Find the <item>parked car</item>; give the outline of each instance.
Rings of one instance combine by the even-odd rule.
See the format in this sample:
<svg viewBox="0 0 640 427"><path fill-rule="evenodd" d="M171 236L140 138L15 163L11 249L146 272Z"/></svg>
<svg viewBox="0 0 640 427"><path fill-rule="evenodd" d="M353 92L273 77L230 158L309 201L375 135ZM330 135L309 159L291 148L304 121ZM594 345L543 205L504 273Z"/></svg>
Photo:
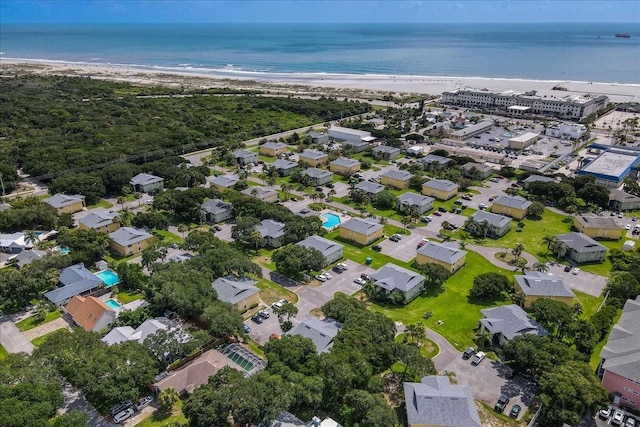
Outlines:
<svg viewBox="0 0 640 427"><path fill-rule="evenodd" d="M494 177L495 178L491 178L490 181L496 183L500 182L499 181L499 179Z"/></svg>
<svg viewBox="0 0 640 427"><path fill-rule="evenodd" d="M380 245L373 245L372 248L372 250L377 252L381 252L382 248Z"/></svg>
<svg viewBox="0 0 640 427"><path fill-rule="evenodd" d="M600 419L604 420L608 420L608 419L611 415L613 411L612 407L611 406L607 406L609 407L603 409L599 411L598 416Z"/></svg>
<svg viewBox="0 0 640 427"><path fill-rule="evenodd" d="M435 216L439 216L439 217L443 215L438 211L437 211L433 213Z"/></svg>
<svg viewBox="0 0 640 427"><path fill-rule="evenodd" d="M625 424L625 427L636 427L637 423L636 419L630 416L627 416Z"/></svg>
<svg viewBox="0 0 640 427"><path fill-rule="evenodd" d="M355 283L362 286L362 285L366 284L366 281L360 277L356 277L354 280L354 284Z"/></svg>
<svg viewBox="0 0 640 427"><path fill-rule="evenodd" d="M425 223L429 223L430 221L428 217L424 216L420 218L421 222Z"/></svg>
<svg viewBox="0 0 640 427"><path fill-rule="evenodd" d="M249 333L251 332L251 328L248 325L244 324L243 323L243 328L245 333Z"/></svg>
<svg viewBox="0 0 640 427"><path fill-rule="evenodd" d="M463 352L462 357L465 360L470 358L475 355L476 350L472 347L469 347Z"/></svg>
<svg viewBox="0 0 640 427"><path fill-rule="evenodd" d="M130 401L124 401L112 406L109 410L109 414L113 415L117 414L133 406L133 403Z"/></svg>
<svg viewBox="0 0 640 427"><path fill-rule="evenodd" d="M250 319L254 322L258 324L259 324L263 323L264 319L263 317L258 314L256 314Z"/></svg>
<svg viewBox="0 0 640 427"><path fill-rule="evenodd" d="M402 235L395 233L397 234L393 234L392 237L394 237L400 240L402 239Z"/></svg>
<svg viewBox="0 0 640 427"><path fill-rule="evenodd" d="M266 319L270 317L270 313L266 310L261 310L257 313L261 316Z"/></svg>
<svg viewBox="0 0 640 427"><path fill-rule="evenodd" d="M344 271L348 270L348 265L345 263L338 263L336 266L340 268Z"/></svg>
<svg viewBox="0 0 640 427"><path fill-rule="evenodd" d="M573 268L572 273L574 275L575 275L579 274L580 270L580 268L576 267L577 268Z"/></svg>
<svg viewBox="0 0 640 427"><path fill-rule="evenodd" d="M617 411L617 409L614 413L612 418L611 419L611 425L613 425L622 426L624 419L624 415L621 411Z"/></svg>
<svg viewBox="0 0 640 427"><path fill-rule="evenodd" d="M332 268L333 271L340 274L344 272L345 270L339 266L337 265Z"/></svg>
<svg viewBox="0 0 640 427"><path fill-rule="evenodd" d="M438 211L441 212L447 212L446 208L441 206L441 207L438 208Z"/></svg>
<svg viewBox="0 0 640 427"><path fill-rule="evenodd" d="M213 228L213 230L217 231L221 231L221 227L217 225L215 225L211 228Z"/></svg>
<svg viewBox="0 0 640 427"><path fill-rule="evenodd" d="M113 419L116 424L119 424L129 418L134 414L134 412L133 408L129 408L116 414Z"/></svg>
<svg viewBox="0 0 640 427"><path fill-rule="evenodd" d="M475 365L479 365L484 359L486 356L485 352L479 351L473 357L471 364L475 366Z"/></svg>
<svg viewBox="0 0 640 427"><path fill-rule="evenodd" d="M362 273L360 277L364 280L369 280L370 278L371 277L367 274L366 273Z"/></svg>
<svg viewBox="0 0 640 427"><path fill-rule="evenodd" d="M568 265L564 267L564 272L568 272L571 271L572 267L569 265Z"/></svg>
<svg viewBox="0 0 640 427"><path fill-rule="evenodd" d="M427 243L423 241L422 241L418 243L417 247L418 249L422 247Z"/></svg>
<svg viewBox="0 0 640 427"><path fill-rule="evenodd" d="M501 395L498 400L495 406L494 405L494 410L499 413L505 412L504 411L509 402L509 398L503 395Z"/></svg>
<svg viewBox="0 0 640 427"><path fill-rule="evenodd" d="M153 401L153 396L146 396L138 401L135 406L138 411L147 406Z"/></svg>
<svg viewBox="0 0 640 427"><path fill-rule="evenodd" d="M453 204L458 205L462 205L462 201L460 200L455 200L453 203Z"/></svg>
<svg viewBox="0 0 640 427"><path fill-rule="evenodd" d="M393 235L388 239L391 241L395 242L399 242L401 239L402 238L397 235Z"/></svg>
<svg viewBox="0 0 640 427"><path fill-rule="evenodd" d="M328 188L334 188L334 184L332 183L327 183L326 186Z"/></svg>
<svg viewBox="0 0 640 427"><path fill-rule="evenodd" d="M513 406L509 414L509 417L517 419L521 411L521 406L517 404Z"/></svg>
<svg viewBox="0 0 640 427"><path fill-rule="evenodd" d="M316 279L322 282L324 282L328 280L328 278L327 276L323 274L318 274L320 275L316 275L315 278Z"/></svg>

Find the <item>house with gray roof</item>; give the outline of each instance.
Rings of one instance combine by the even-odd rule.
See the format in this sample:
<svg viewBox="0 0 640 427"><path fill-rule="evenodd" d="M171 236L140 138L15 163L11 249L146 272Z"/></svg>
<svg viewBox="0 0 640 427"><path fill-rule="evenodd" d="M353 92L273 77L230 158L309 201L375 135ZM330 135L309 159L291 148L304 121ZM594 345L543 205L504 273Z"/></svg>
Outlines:
<svg viewBox="0 0 640 427"><path fill-rule="evenodd" d="M362 181L355 185L354 189L357 190L363 191L368 194L369 199L373 201L377 196L380 193L386 189L384 185L368 181Z"/></svg>
<svg viewBox="0 0 640 427"><path fill-rule="evenodd" d="M455 272L465 264L466 258L466 252L458 248L456 244L446 244L430 241L425 243L422 247L418 249L416 256L416 263L419 265L430 263L438 264L445 268L451 273Z"/></svg>
<svg viewBox="0 0 640 427"><path fill-rule="evenodd" d="M633 195L617 189L610 189L609 192L609 207L614 210L619 212L623 211L634 210L640 209L640 197Z"/></svg>
<svg viewBox="0 0 640 427"><path fill-rule="evenodd" d="M232 218L233 205L220 199L210 199L203 202L200 207L204 215L207 222L214 223L218 223Z"/></svg>
<svg viewBox="0 0 640 427"><path fill-rule="evenodd" d="M259 146L260 154L274 157L284 153L287 151L287 144L281 142L273 141L269 141Z"/></svg>
<svg viewBox="0 0 640 427"><path fill-rule="evenodd" d="M331 240L316 235L312 235L301 241L295 244L297 245L318 250L323 255L324 259L323 267L336 262L343 257L343 250L344 246Z"/></svg>
<svg viewBox="0 0 640 427"><path fill-rule="evenodd" d="M461 166L463 176L475 180L482 180L488 178L495 171L490 166L480 163L470 162Z"/></svg>
<svg viewBox="0 0 640 427"><path fill-rule="evenodd" d="M6 253L17 254L30 247L32 247L32 244L27 245L25 238L25 233L0 233L0 251Z"/></svg>
<svg viewBox="0 0 640 427"><path fill-rule="evenodd" d="M542 298L552 299L570 305L575 297L575 295L560 276L549 275L538 271L530 271L523 275L515 275L516 285L516 291L521 291L525 296L524 306L529 307L533 301Z"/></svg>
<svg viewBox="0 0 640 427"><path fill-rule="evenodd" d="M391 263L387 263L378 270L370 275L370 279L373 280L377 290L386 294L390 294L394 291L399 291L404 297L404 304L408 303L417 297L421 292L424 285L425 277L415 272L396 265Z"/></svg>
<svg viewBox="0 0 640 427"><path fill-rule="evenodd" d="M299 165L299 163L284 159L279 159L269 164L269 166L275 168L279 175L284 177L285 176L289 176Z"/></svg>
<svg viewBox="0 0 640 427"><path fill-rule="evenodd" d="M270 187L255 186L251 186L240 192L244 194L255 198L263 202L269 203L273 203L278 201L278 192L274 188Z"/></svg>
<svg viewBox="0 0 640 427"><path fill-rule="evenodd" d="M370 147L370 140L365 141L365 140L354 141L352 140L344 140L346 141L341 141L343 148L349 147L354 153L357 153L362 152L366 150Z"/></svg>
<svg viewBox="0 0 640 427"><path fill-rule="evenodd" d="M611 392L614 398L613 403L617 405L627 406L637 411L640 410L640 400L638 396L640 380L640 321L640 295L635 300L631 299L626 301L619 319L610 332L606 345L602 349L600 353L601 360L598 369L598 375L602 380L603 387Z"/></svg>
<svg viewBox="0 0 640 427"><path fill-rule="evenodd" d="M333 319L320 320L314 317L310 316L284 334L290 336L299 335L312 340L316 347L318 354L326 353L332 349L334 337L336 337L341 328L341 325Z"/></svg>
<svg viewBox="0 0 640 427"><path fill-rule="evenodd" d="M312 144L325 144L329 142L329 135L325 132L310 131L308 134L308 138L310 139Z"/></svg>
<svg viewBox="0 0 640 427"><path fill-rule="evenodd" d="M546 176L533 174L528 177L523 181L523 185L524 189L528 189L531 184L535 182L554 182L554 178Z"/></svg>
<svg viewBox="0 0 640 427"><path fill-rule="evenodd" d="M572 232L562 235L558 235L557 239L565 244L569 250L568 251L565 256L577 263L592 262L604 262L607 252L607 248L585 234L576 232Z"/></svg>
<svg viewBox="0 0 640 427"><path fill-rule="evenodd" d="M428 155L418 159L418 162L420 162L425 170L433 170L445 168L453 159L437 155L429 154Z"/></svg>
<svg viewBox="0 0 640 427"><path fill-rule="evenodd" d="M406 192L399 196L396 203L396 210L401 213L408 214L414 213L423 214L432 209L434 198L410 192Z"/></svg>
<svg viewBox="0 0 640 427"><path fill-rule="evenodd" d="M381 184L390 186L399 189L408 188L410 180L414 175L407 171L402 170L390 169L380 175Z"/></svg>
<svg viewBox="0 0 640 427"><path fill-rule="evenodd" d="M341 223L339 227L339 234L341 238L351 241L354 241L362 245L367 245L382 237L383 231L383 226L375 220L365 219L354 217Z"/></svg>
<svg viewBox="0 0 640 427"><path fill-rule="evenodd" d="M243 166L247 165L251 163L258 163L258 154L252 151L247 150L243 149L238 149L233 152L232 155L233 158L239 166Z"/></svg>
<svg viewBox="0 0 640 427"><path fill-rule="evenodd" d="M519 196L508 196L504 195L495 199L491 207L491 212L509 216L513 218L520 219L524 218L527 214L527 210L531 205L533 203L524 198Z"/></svg>
<svg viewBox="0 0 640 427"><path fill-rule="evenodd" d="M427 196L434 197L440 200L448 200L458 194L459 185L449 180L432 179L422 184L422 194Z"/></svg>
<svg viewBox="0 0 640 427"><path fill-rule="evenodd" d="M484 231L486 230L486 237L499 238L505 235L511 228L511 223L512 219L506 216L480 210L474 213L471 217L471 221L467 221L464 228L475 235L485 237Z"/></svg>
<svg viewBox="0 0 640 427"><path fill-rule="evenodd" d="M307 149L298 155L299 161L309 165L310 166L316 166L320 164L326 164L328 161L328 154L324 152L317 150Z"/></svg>
<svg viewBox="0 0 640 427"><path fill-rule="evenodd" d="M141 344L143 344L146 338L162 330L164 331L181 330L181 328L174 322L164 317L159 317L151 319L147 319L135 329L130 326L118 327L114 328L100 340L104 342L108 345L113 345L128 341L136 341ZM190 341L190 337L186 332L181 331L184 335L185 342Z"/></svg>
<svg viewBox="0 0 640 427"><path fill-rule="evenodd" d="M372 156L376 159L381 160L386 160L388 161L393 160L399 157L401 153L401 149L395 147L384 145L380 145L373 148L372 152Z"/></svg>
<svg viewBox="0 0 640 427"><path fill-rule="evenodd" d="M314 185L319 186L332 182L333 177L333 173L329 171L312 167L302 172L306 176L310 177Z"/></svg>
<svg viewBox="0 0 640 427"><path fill-rule="evenodd" d="M130 184L136 192L149 193L159 190L164 189L164 178L145 173L139 173L139 174L130 179Z"/></svg>
<svg viewBox="0 0 640 427"><path fill-rule="evenodd" d="M36 249L30 249L28 250L24 250L16 255L9 258L8 261L13 264L20 268L33 262L34 261L42 259L48 252Z"/></svg>
<svg viewBox="0 0 640 427"><path fill-rule="evenodd" d="M80 295L86 295L104 286L104 282L83 266L82 262L62 269L59 276L60 287L45 293L44 296L56 306L61 306L66 304L73 296Z"/></svg>
<svg viewBox="0 0 640 427"><path fill-rule="evenodd" d="M218 300L232 304L242 311L247 309L259 302L259 289L256 287L257 281L244 277L239 278L231 276L217 278L211 285L216 291L218 296Z"/></svg>
<svg viewBox="0 0 640 427"><path fill-rule="evenodd" d="M264 219L260 224L256 226L256 230L259 232L263 239L265 239L267 246L274 248L280 247L282 244L283 238L285 234L285 224L283 223L268 219Z"/></svg>
<svg viewBox="0 0 640 427"><path fill-rule="evenodd" d="M535 335L541 337L547 336L548 332L537 322L533 319L518 305L512 304L489 308L480 310L483 316L480 322L481 327L492 334L492 345L503 345L514 338L526 334Z"/></svg>
<svg viewBox="0 0 640 427"><path fill-rule="evenodd" d="M67 195L59 193L49 198L45 199L44 198L44 202L55 208L58 214L69 213L74 213L83 210L86 206L85 200L85 196L80 194L72 195Z"/></svg>
<svg viewBox="0 0 640 427"><path fill-rule="evenodd" d="M209 186L221 190L233 188L234 185L239 182L239 177L235 175L224 175L226 176L219 175L221 176L207 177L206 179L209 184Z"/></svg>
<svg viewBox="0 0 640 427"><path fill-rule="evenodd" d="M150 241L153 237L153 235L140 228L130 227L122 227L117 230L109 234L110 242L110 248L119 255L126 256L136 254L148 247Z"/></svg>
<svg viewBox="0 0 640 427"><path fill-rule="evenodd" d="M407 382L403 383L406 406L408 426L413 427L431 426L456 427L482 427L470 386L464 385L451 384L449 377L445 376L424 376L420 383Z"/></svg>
<svg viewBox="0 0 640 427"><path fill-rule="evenodd" d="M355 159L348 158L344 157L341 157L329 163L330 170L335 173L345 176L349 176L359 171L361 166L361 162Z"/></svg>
<svg viewBox="0 0 640 427"><path fill-rule="evenodd" d="M118 211L110 211L94 210L78 220L78 228L82 230L87 230L92 229L100 232L107 233L113 231L119 227L119 225L116 220L119 216Z"/></svg>

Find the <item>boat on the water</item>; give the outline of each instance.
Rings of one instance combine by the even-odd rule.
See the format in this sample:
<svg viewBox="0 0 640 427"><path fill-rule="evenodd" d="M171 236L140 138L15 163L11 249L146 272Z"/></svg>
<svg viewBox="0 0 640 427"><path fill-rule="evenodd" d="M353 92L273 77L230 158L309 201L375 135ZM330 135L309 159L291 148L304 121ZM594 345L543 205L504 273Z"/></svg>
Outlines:
<svg viewBox="0 0 640 427"><path fill-rule="evenodd" d="M614 37L619 38L630 38L631 36L627 33L618 33L614 35L616 36Z"/></svg>

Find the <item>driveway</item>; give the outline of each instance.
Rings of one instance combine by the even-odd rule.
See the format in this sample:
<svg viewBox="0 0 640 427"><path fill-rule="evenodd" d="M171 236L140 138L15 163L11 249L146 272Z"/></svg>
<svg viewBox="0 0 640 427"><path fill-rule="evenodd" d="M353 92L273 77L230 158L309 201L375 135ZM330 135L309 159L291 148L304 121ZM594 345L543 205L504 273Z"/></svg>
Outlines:
<svg viewBox="0 0 640 427"><path fill-rule="evenodd" d="M415 228L410 235L402 235L402 239L398 242L394 242L388 239L378 244L382 247L382 253L403 261L408 262L416 257L417 245L423 238L423 236L414 232Z"/></svg>
<svg viewBox="0 0 640 427"><path fill-rule="evenodd" d="M33 345L16 326L14 323L6 318L4 318L0 324L0 343L8 353L24 353L31 354L34 349Z"/></svg>
<svg viewBox="0 0 640 427"><path fill-rule="evenodd" d="M63 414L73 410L77 410L86 413L88 417L87 425L93 427L115 427L116 425L108 421L98 413L96 409L86 400L80 391L69 384L65 383L62 388L62 392L64 401L64 406L60 412Z"/></svg>
<svg viewBox="0 0 640 427"><path fill-rule="evenodd" d="M70 329L71 327L70 323L63 317L59 317L61 318L56 319L24 332L23 335L30 341L60 329Z"/></svg>
<svg viewBox="0 0 640 427"><path fill-rule="evenodd" d="M510 401L505 410L506 415L514 404L519 404L523 409L520 414L526 413L526 408L533 403L535 395L535 385L517 374L512 380L505 377L508 368L500 362L486 359L476 366L471 365L471 359L464 360L461 356L456 358L445 368L447 372L454 372L457 384L463 384L470 385L475 399L483 401L493 406L501 395L509 397Z"/></svg>
<svg viewBox="0 0 640 427"><path fill-rule="evenodd" d="M217 237L222 240L228 242L233 242L234 240L231 236L231 231L234 224L227 223L225 224L218 224L221 229L221 230L214 233L216 237Z"/></svg>
<svg viewBox="0 0 640 427"><path fill-rule="evenodd" d="M559 265L555 263L552 265L546 264L550 267L548 272L556 276L562 277L569 287L574 290L585 293L592 296L600 297L606 285L608 279L606 277L582 271L575 275L570 272L564 272L564 265Z"/></svg>

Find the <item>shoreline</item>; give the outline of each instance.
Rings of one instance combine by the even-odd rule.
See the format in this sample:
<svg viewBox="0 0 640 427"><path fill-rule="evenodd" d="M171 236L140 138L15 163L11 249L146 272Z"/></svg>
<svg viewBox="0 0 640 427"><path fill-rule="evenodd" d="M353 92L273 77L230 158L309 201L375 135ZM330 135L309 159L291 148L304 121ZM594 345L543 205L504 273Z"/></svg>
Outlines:
<svg viewBox="0 0 640 427"><path fill-rule="evenodd" d="M437 96L444 92L463 88L484 89L491 91L525 91L536 90L540 96L559 97L588 94L606 95L614 102L640 102L640 84L632 84L558 80L545 80L480 77L431 76L367 74L307 73L266 73L227 69L176 69L168 67L115 65L0 57L0 69L3 73L22 72L74 76L81 76L129 82L134 84L180 86L193 88L226 87L267 90L277 90L295 94L321 94L335 90L329 95L344 96L354 96L353 91L358 92L359 97L390 95L427 95ZM567 91L551 90L556 84L565 87Z"/></svg>

